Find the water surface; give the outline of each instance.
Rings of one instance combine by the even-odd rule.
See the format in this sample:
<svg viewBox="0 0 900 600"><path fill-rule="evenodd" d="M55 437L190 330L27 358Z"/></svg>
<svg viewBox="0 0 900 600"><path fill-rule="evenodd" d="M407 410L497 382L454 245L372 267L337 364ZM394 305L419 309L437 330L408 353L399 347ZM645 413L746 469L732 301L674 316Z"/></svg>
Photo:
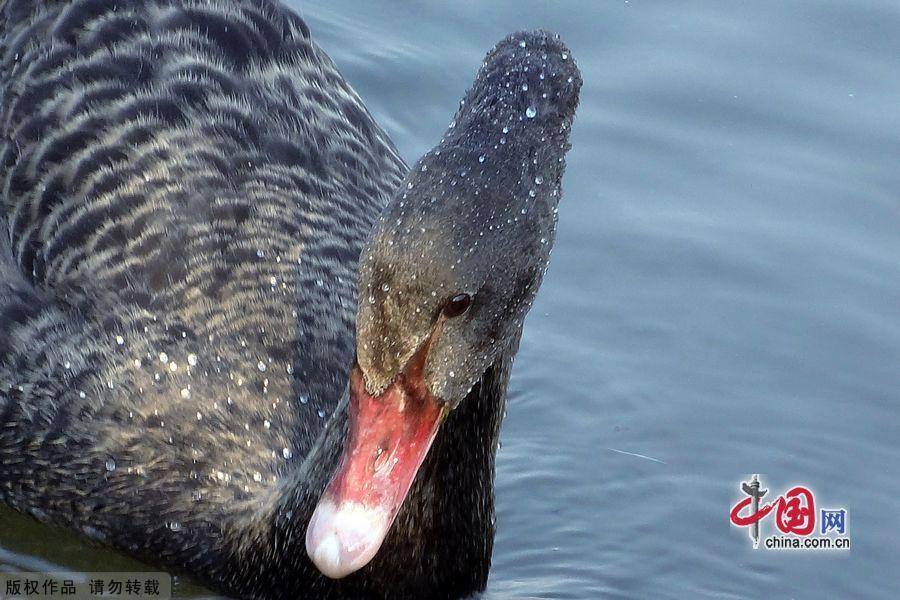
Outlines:
<svg viewBox="0 0 900 600"><path fill-rule="evenodd" d="M514 371L497 475L498 534L487 598L623 598L894 597L900 585L896 556L900 555L900 174L900 4L891 1L777 2L525 2L379 3L334 0L293 3L410 163L439 140L485 52L509 31L541 27L561 32L581 67L585 83L573 139L552 265L529 320ZM731 527L726 516L747 473L760 473L774 495L795 483L806 483L827 503L848 509L851 552L753 551L746 532ZM140 567L129 560L0 508L0 566L32 569L117 570ZM180 580L180 595L210 595Z"/></svg>

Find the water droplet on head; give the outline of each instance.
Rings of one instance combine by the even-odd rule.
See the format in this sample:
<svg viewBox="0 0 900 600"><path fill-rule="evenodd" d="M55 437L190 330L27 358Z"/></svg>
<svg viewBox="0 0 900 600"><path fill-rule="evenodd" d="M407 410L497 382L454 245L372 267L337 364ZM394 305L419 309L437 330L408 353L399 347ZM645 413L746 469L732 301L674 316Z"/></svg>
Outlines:
<svg viewBox="0 0 900 600"><path fill-rule="evenodd" d="M267 366L265 362L261 360L260 360L257 365L258 370L262 372L264 372L267 370Z"/></svg>
<svg viewBox="0 0 900 600"><path fill-rule="evenodd" d="M292 452L289 448L285 447L284 449L283 447L282 453L283 457L287 460L290 460L292 457Z"/></svg>
<svg viewBox="0 0 900 600"><path fill-rule="evenodd" d="M105 466L107 471L110 472L115 471L116 467L116 463L114 459L110 458L106 460Z"/></svg>
<svg viewBox="0 0 900 600"><path fill-rule="evenodd" d="M537 112L534 106L530 106L526 108L525 114L527 118L533 118L536 116Z"/></svg>
<svg viewBox="0 0 900 600"><path fill-rule="evenodd" d="M190 366L196 366L198 361L197 356L192 353L188 355L187 359Z"/></svg>

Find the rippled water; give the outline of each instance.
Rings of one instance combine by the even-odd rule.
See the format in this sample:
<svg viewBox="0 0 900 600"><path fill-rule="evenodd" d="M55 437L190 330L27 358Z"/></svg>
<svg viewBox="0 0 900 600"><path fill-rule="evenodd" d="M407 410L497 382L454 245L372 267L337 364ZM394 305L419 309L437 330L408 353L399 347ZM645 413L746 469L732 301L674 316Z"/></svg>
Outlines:
<svg viewBox="0 0 900 600"><path fill-rule="evenodd" d="M301 3L312 30L411 162L439 139L485 51L510 30L543 27L561 32L582 69L585 83L566 177L559 235L550 272L529 320L514 374L497 475L498 535L487 598L894 597L900 586L900 448L900 4L888 1L726 2L454 2L442 7L410 2L377 3L341 1ZM807 483L826 504L847 508L850 552L753 551L746 531L730 527L727 511L741 497L738 484L758 471L774 496L795 483ZM0 509L0 567L127 570L130 561ZM181 595L203 595L203 591L181 582Z"/></svg>

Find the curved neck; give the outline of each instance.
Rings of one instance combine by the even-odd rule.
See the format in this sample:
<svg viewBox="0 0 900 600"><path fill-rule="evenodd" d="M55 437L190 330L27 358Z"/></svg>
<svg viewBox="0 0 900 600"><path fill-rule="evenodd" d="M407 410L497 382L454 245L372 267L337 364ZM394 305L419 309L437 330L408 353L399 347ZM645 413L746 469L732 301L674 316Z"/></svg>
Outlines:
<svg viewBox="0 0 900 600"><path fill-rule="evenodd" d="M338 463L346 431L348 398L346 394L304 463L281 483L271 502L243 516L243 532L232 537L237 546L229 550L230 560L222 560L222 571L217 578L241 587L226 586L222 591L265 597L299 597L316 590L323 597L364 597L368 595L399 597L457 597L485 588L493 543L493 493L494 461L505 404L505 396L513 351L496 362L444 423L382 547L372 562L356 573L337 581L324 578L310 562L305 549L306 527L315 505ZM237 577L238 572L260 574L256 577Z"/></svg>

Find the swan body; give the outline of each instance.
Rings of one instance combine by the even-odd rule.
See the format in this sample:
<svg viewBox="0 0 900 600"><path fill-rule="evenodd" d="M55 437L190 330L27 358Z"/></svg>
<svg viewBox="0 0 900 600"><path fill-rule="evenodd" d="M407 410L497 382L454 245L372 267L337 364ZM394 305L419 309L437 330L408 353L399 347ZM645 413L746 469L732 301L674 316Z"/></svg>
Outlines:
<svg viewBox="0 0 900 600"><path fill-rule="evenodd" d="M484 136L514 101L499 80L534 59L519 54L520 40L540 53L567 54L558 39L542 32L514 35L500 45L474 87L445 140L411 170L298 16L270 0L71 0L8 0L0 9L0 483L0 499L42 521L65 526L164 568L187 573L225 594L256 598L457 597L485 587L492 552L494 459L507 383L524 316L540 281L555 229L555 207L580 80L573 63L551 58L547 80L565 82L548 97L515 96L518 134ZM367 559L327 574L330 551L319 538L307 541L307 527L321 497L347 507L333 487L348 433L365 429L352 409L362 397L379 406L400 381L413 381L406 366L414 355L423 356L416 389L441 409L441 420ZM515 213L524 230L479 242L500 257L513 251L535 256L518 270L511 260L509 285L475 263L454 273L449 256L469 240L458 234L451 206L428 208L437 195L457 202L456 213L490 223ZM474 295L470 330L441 316L437 290L456 293L456 286ZM489 208L474 202L476 189L494 195L493 179L515 195ZM529 221L513 201L537 186L536 178L546 179ZM413 290L424 280L423 298L392 296L386 289ZM549 115L539 130L538 118L518 115L526 107ZM476 175L486 153L493 171ZM507 318L488 300L503 297ZM334 566L347 556L335 545Z"/></svg>

